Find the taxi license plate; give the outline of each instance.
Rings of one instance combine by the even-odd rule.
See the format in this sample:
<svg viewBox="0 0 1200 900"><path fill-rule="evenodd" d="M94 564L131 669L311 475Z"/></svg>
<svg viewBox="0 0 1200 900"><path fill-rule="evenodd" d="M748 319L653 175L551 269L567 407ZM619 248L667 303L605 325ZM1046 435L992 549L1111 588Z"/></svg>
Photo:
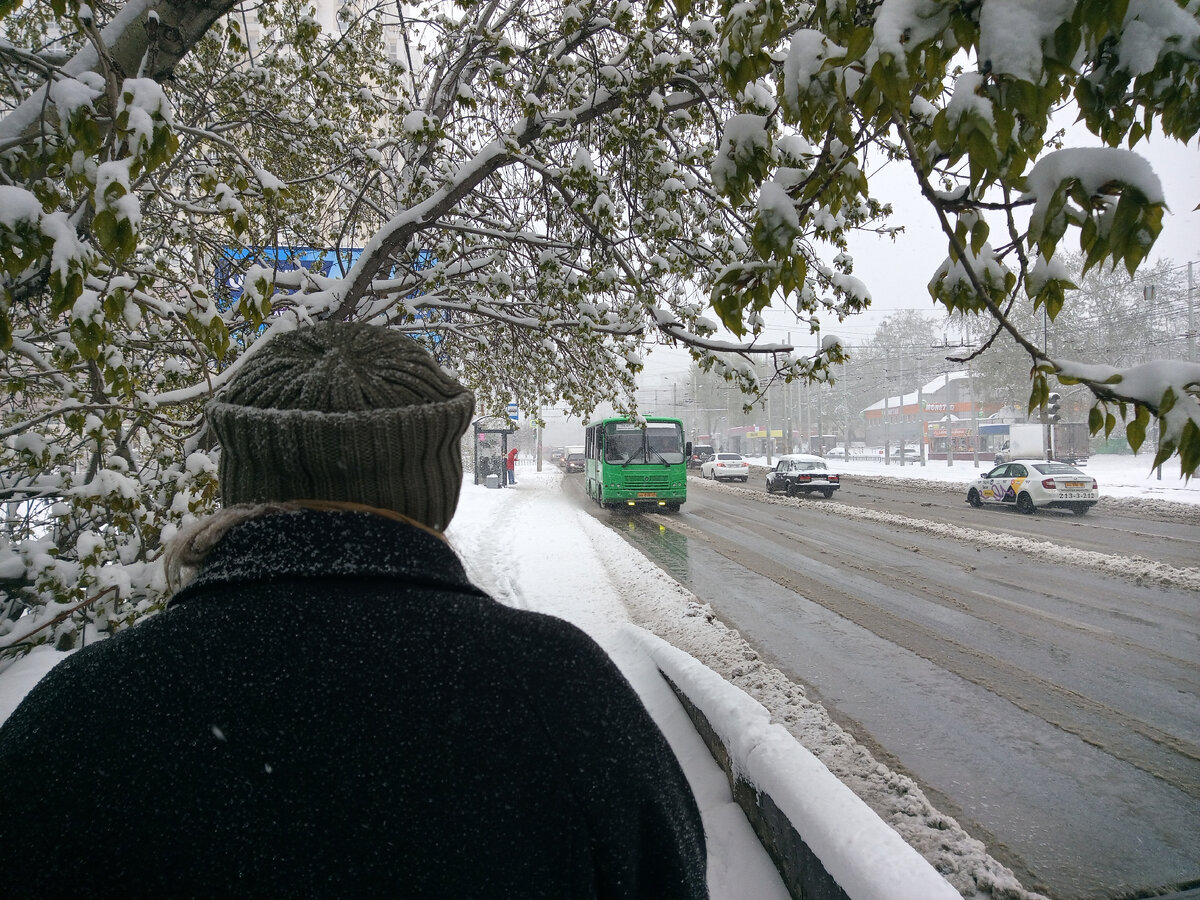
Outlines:
<svg viewBox="0 0 1200 900"><path fill-rule="evenodd" d="M1075 481L1069 481L1064 485L1069 489L1081 489L1085 486L1083 482Z"/></svg>
<svg viewBox="0 0 1200 900"><path fill-rule="evenodd" d="M658 493L654 492L639 492L637 495L638 498L656 498Z"/></svg>

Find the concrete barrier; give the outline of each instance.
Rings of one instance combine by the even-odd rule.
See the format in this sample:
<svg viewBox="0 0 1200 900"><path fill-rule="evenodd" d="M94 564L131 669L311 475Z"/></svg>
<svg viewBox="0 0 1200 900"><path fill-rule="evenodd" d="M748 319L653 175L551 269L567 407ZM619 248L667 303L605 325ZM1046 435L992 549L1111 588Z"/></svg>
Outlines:
<svg viewBox="0 0 1200 900"><path fill-rule="evenodd" d="M911 846L780 725L771 723L768 711L754 699L687 654L648 632L635 628L637 639L655 662L729 780L733 797L740 806L775 864L790 894L798 900L962 900L957 891Z"/></svg>

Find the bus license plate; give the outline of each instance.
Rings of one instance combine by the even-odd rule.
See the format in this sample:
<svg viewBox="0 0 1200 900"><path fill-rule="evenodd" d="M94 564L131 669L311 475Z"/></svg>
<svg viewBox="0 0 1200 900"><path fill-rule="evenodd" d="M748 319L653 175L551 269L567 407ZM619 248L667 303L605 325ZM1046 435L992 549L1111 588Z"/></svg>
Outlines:
<svg viewBox="0 0 1200 900"><path fill-rule="evenodd" d="M636 495L639 499L646 498L650 498L652 499L657 497L657 492L640 492Z"/></svg>

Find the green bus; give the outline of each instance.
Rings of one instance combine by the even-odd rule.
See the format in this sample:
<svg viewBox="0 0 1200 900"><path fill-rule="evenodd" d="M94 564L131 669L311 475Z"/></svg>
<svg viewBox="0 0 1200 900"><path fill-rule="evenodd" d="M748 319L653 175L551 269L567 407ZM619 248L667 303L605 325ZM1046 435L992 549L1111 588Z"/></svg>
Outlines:
<svg viewBox="0 0 1200 900"><path fill-rule="evenodd" d="M686 498L686 460L690 452L690 443L685 444L682 422L677 418L649 417L640 422L622 418L606 418L589 424L585 430L585 476L588 496L602 506L653 507L677 512Z"/></svg>

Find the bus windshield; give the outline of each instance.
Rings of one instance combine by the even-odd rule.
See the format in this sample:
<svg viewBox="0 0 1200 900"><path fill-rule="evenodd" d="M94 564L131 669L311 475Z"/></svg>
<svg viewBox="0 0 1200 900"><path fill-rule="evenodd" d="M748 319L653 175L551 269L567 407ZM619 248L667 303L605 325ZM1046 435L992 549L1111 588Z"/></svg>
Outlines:
<svg viewBox="0 0 1200 900"><path fill-rule="evenodd" d="M651 464L668 465L682 463L684 459L684 451L682 429L679 424L650 422L644 429L635 423L623 422L610 422L605 427L604 458L606 462L625 466L633 464Z"/></svg>

